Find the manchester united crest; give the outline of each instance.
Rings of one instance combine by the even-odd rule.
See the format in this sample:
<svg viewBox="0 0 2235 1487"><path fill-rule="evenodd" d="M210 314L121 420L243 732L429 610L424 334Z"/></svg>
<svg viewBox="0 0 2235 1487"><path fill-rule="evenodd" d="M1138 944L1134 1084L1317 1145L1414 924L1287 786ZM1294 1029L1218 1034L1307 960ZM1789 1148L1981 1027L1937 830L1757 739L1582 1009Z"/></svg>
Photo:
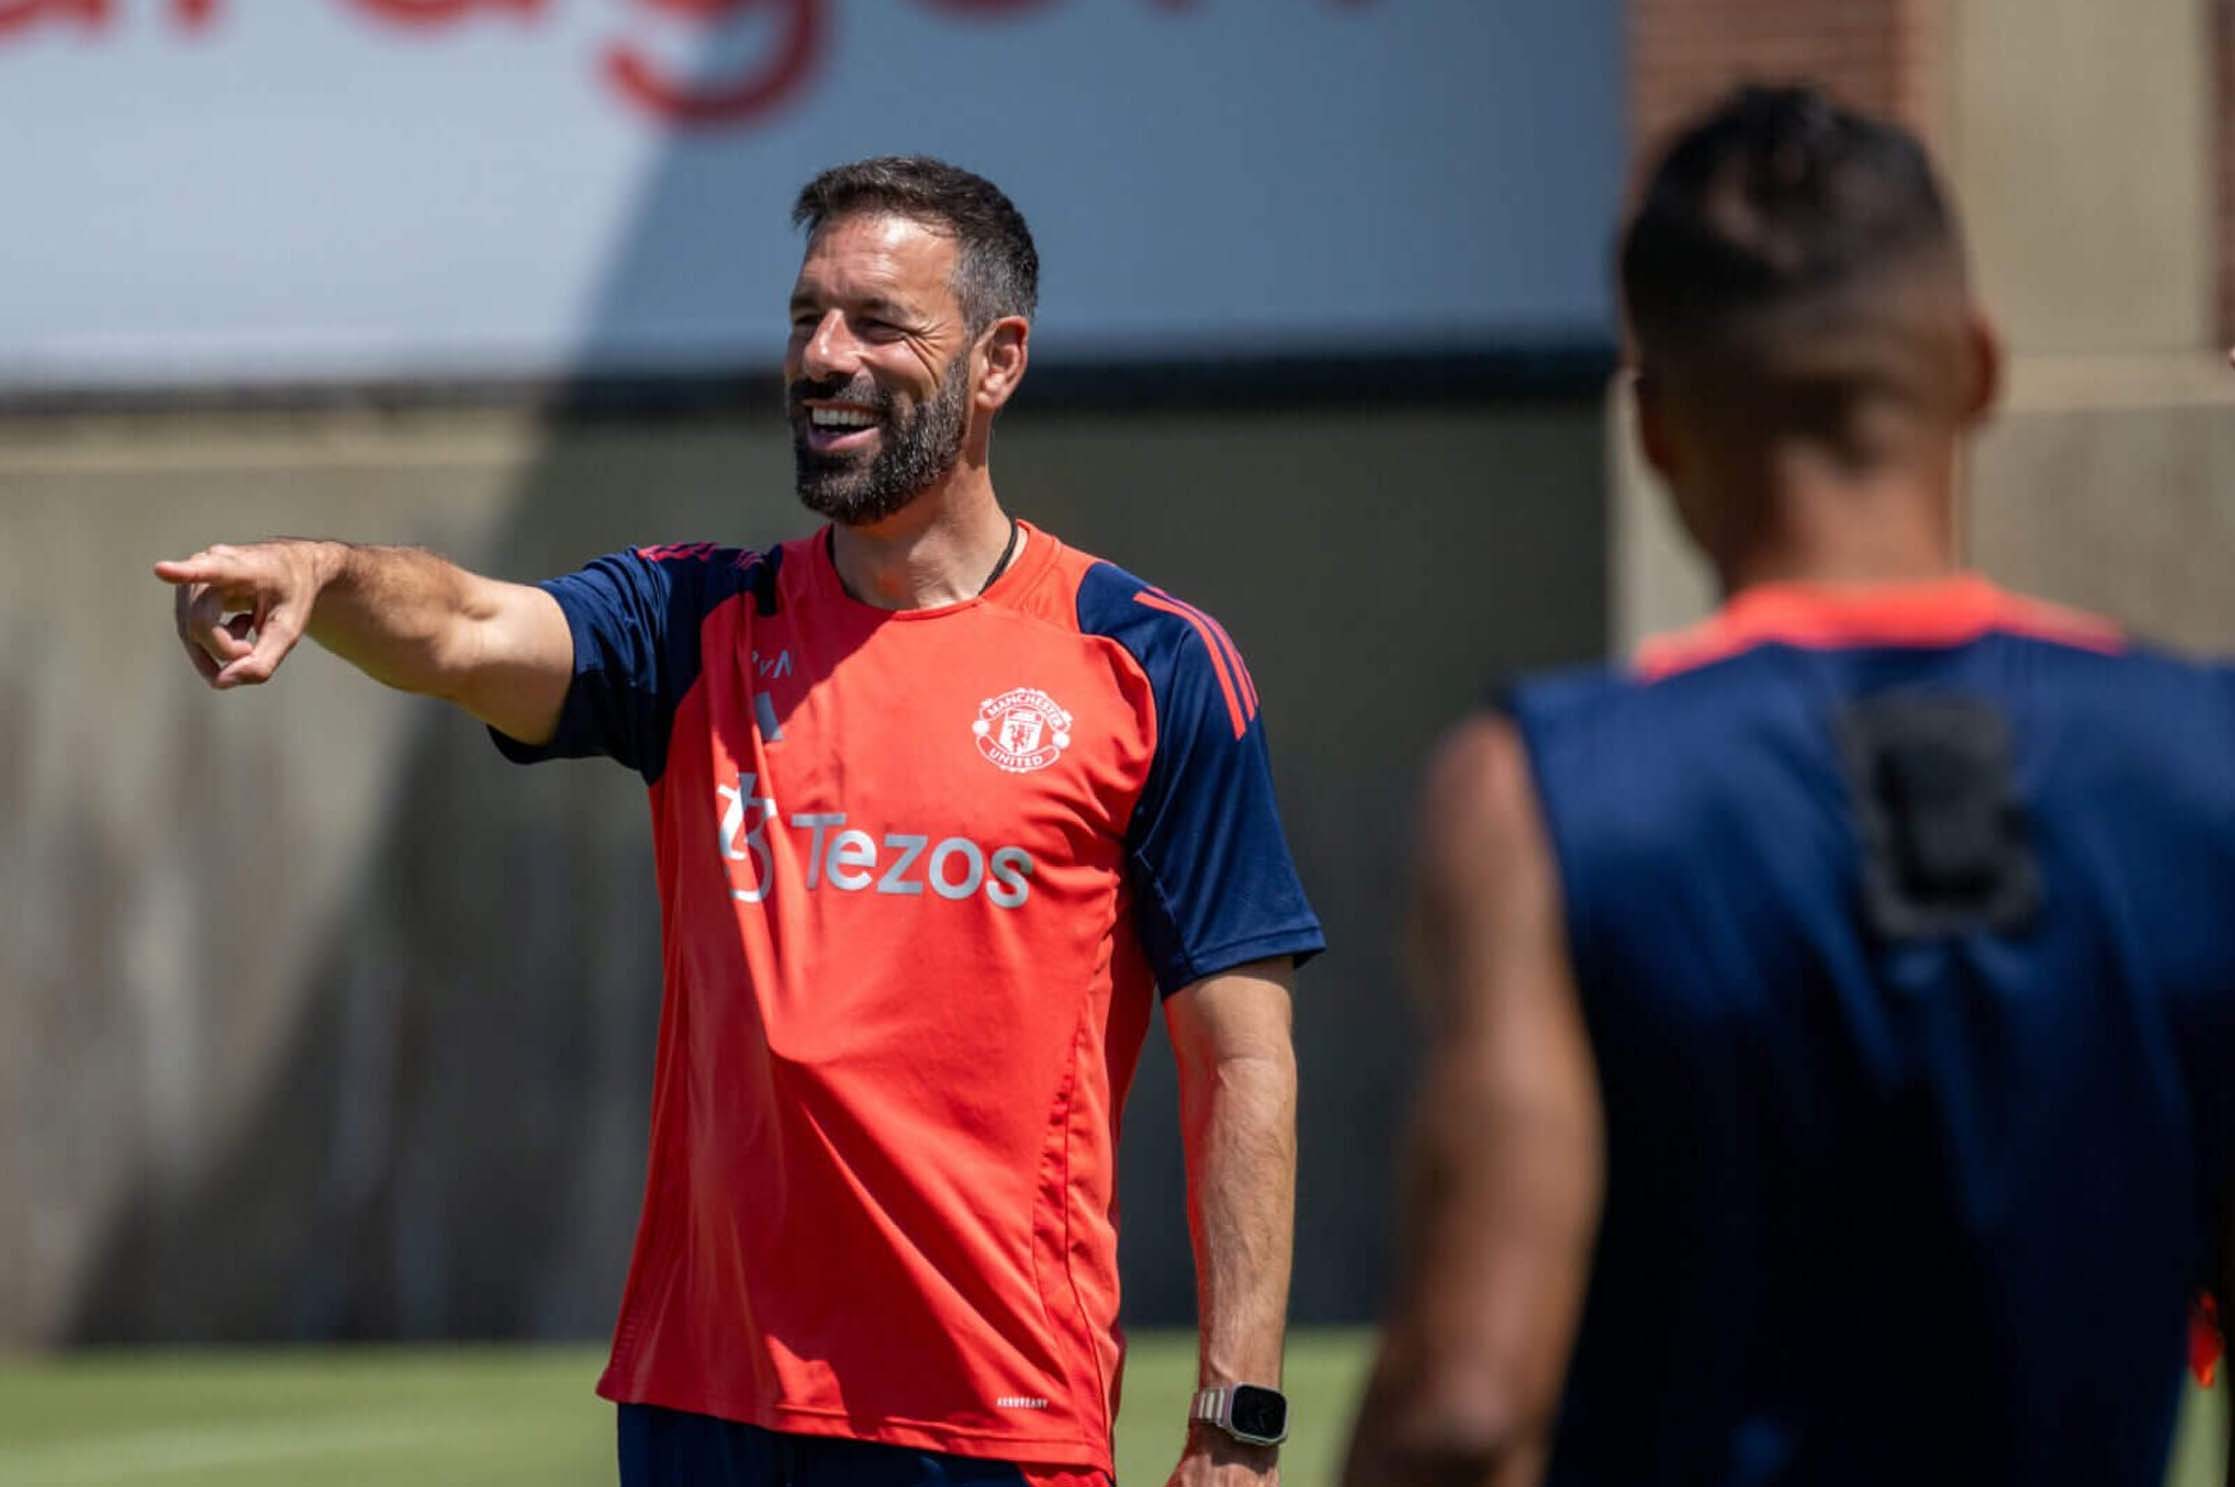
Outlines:
<svg viewBox="0 0 2235 1487"><path fill-rule="evenodd" d="M1069 744L1072 718L1042 690L1021 688L982 702L971 729L980 753L1005 772L1026 773L1051 765Z"/></svg>

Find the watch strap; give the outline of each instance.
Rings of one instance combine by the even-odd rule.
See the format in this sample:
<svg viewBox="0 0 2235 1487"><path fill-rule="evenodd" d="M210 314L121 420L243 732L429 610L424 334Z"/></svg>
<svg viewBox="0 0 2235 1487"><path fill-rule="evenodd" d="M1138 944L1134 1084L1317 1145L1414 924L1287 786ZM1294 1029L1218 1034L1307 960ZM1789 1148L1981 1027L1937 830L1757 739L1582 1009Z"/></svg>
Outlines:
<svg viewBox="0 0 2235 1487"><path fill-rule="evenodd" d="M1205 1422L1224 1428L1229 1424L1227 1412L1230 1391L1222 1386L1200 1388L1193 1398L1189 1417L1191 1422Z"/></svg>
<svg viewBox="0 0 2235 1487"><path fill-rule="evenodd" d="M1190 1410L1190 1423L1208 1423L1235 1440L1250 1445L1277 1446L1288 1438L1286 1418L1287 1400L1280 1390L1264 1386L1237 1385L1201 1387L1194 1396ZM1235 1405L1240 1389L1255 1389L1270 1394L1280 1403L1282 1419L1278 1435L1257 1435L1237 1425L1234 1419Z"/></svg>

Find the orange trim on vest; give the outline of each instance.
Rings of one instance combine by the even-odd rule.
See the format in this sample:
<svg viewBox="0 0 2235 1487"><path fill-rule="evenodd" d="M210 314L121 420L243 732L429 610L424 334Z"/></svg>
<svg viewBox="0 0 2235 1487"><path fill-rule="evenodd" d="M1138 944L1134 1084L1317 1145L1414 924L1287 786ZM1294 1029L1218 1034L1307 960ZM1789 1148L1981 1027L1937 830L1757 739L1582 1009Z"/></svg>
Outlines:
<svg viewBox="0 0 2235 1487"><path fill-rule="evenodd" d="M1692 628L1646 641L1636 655L1635 670L1646 680L1656 680L1723 660L1763 645L1778 644L1819 650L1881 646L1931 648L1962 646L1992 633L2013 634L2108 654L2124 649L2124 633L2109 620L2008 592L1977 574L1964 573L1941 579L1904 583L1839 585L1763 584L1740 591L1709 619Z"/></svg>

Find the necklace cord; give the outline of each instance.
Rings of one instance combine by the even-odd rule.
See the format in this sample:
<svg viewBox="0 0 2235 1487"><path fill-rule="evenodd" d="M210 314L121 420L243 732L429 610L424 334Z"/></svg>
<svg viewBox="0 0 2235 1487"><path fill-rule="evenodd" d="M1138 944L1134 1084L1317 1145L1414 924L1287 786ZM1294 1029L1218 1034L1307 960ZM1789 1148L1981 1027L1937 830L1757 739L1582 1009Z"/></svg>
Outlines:
<svg viewBox="0 0 2235 1487"><path fill-rule="evenodd" d="M1015 516L1010 516L1008 537L1002 553L976 593L981 596L1001 577L1013 560L1021 534L1020 526ZM834 575L837 571L835 543L835 523L825 529L826 546ZM851 595L851 590L839 574L840 587Z"/></svg>
<svg viewBox="0 0 2235 1487"><path fill-rule="evenodd" d="M999 558L977 592L982 596L997 581L1010 565L1018 545L1020 534L1020 525L1012 515L1009 519L1009 532L1007 541Z"/></svg>

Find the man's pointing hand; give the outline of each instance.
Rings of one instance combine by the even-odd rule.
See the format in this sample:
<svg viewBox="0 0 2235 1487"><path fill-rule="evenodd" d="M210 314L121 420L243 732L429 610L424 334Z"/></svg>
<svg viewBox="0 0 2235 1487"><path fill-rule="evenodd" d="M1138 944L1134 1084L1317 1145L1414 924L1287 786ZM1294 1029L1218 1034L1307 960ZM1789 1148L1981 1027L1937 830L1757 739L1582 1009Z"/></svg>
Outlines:
<svg viewBox="0 0 2235 1487"><path fill-rule="evenodd" d="M216 690L266 682L301 638L324 577L319 556L323 544L281 540L240 547L216 545L181 560L158 562L154 576L176 587L175 615L178 634L196 671Z"/></svg>

